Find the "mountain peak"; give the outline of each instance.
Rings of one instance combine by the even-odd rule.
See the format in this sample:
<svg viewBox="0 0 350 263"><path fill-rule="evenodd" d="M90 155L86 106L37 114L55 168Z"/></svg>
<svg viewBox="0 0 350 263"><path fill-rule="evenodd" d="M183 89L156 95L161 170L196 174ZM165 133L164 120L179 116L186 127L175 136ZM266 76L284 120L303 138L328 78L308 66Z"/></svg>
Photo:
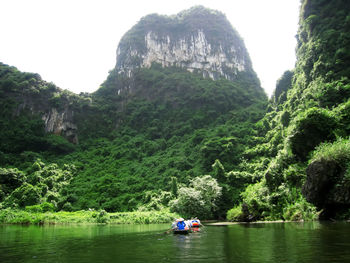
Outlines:
<svg viewBox="0 0 350 263"><path fill-rule="evenodd" d="M200 72L205 76L214 79L222 77L233 80L239 72L246 71L252 72L251 61L242 39L226 18L224 14L218 11L206 8L202 6L196 6L172 16L166 16L157 14L153 14L145 16L133 27L125 34L119 44L117 51L117 61L116 66L117 72L131 76L133 71L138 68L149 67L154 63L160 63L163 67L174 66L184 68L191 72L196 71Z"/></svg>

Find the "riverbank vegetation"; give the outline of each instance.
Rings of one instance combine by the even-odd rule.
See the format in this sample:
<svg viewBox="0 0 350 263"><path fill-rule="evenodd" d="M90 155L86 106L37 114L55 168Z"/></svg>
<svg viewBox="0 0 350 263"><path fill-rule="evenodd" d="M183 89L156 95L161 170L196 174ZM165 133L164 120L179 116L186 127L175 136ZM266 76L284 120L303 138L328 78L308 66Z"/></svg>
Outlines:
<svg viewBox="0 0 350 263"><path fill-rule="evenodd" d="M7 224L39 224L37 225L46 224L96 224L143 224L170 223L174 221L174 219L180 217L178 214L169 212L169 210L155 211L151 211L144 212L140 211L132 212L125 212L109 213L103 210L97 211L76 211L72 212L62 211L57 212L49 211L42 211L39 206L30 206L32 207L27 207L23 210L13 209L8 209L10 208L0 210L0 223Z"/></svg>

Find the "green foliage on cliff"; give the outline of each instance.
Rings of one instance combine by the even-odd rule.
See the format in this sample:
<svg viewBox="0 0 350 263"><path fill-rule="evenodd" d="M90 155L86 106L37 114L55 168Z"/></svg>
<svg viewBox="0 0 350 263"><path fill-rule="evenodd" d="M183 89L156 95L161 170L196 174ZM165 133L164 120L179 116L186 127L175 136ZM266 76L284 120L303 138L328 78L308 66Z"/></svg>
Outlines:
<svg viewBox="0 0 350 263"><path fill-rule="evenodd" d="M78 96L70 92L61 90L53 84L43 81L38 74L20 72L17 68L0 63L0 165L12 164L16 166L20 166L25 162L31 163L41 155L38 153L55 154L64 154L74 150L74 145L68 142L65 138L52 134L45 133L44 123L42 116L43 113L53 108L60 110L77 101Z"/></svg>
<svg viewBox="0 0 350 263"><path fill-rule="evenodd" d="M263 115L266 102L264 93L259 87L256 79L242 75L236 83L225 80L214 81L178 68L164 68L154 65L149 69L141 69L135 73L130 89L123 89L129 80L119 75L111 75L99 90L92 95L93 101L92 107L99 109L103 125L96 126L86 123L80 125L84 132L80 137L80 150L65 157L61 162L73 162L79 170L68 191L68 195L76 199L72 203L73 209L102 208L108 211L126 211L142 207L160 207L176 196L155 202L154 197L150 200L145 196L146 192L160 193L161 191L172 192L173 177L177 180L179 190L193 179L205 174L210 174L219 180L212 166L217 158L229 170L238 166L244 149L253 143L252 139L254 123ZM233 198L226 192L225 198L232 202ZM226 213L222 206L216 213ZM99 137L103 134L104 138Z"/></svg>
<svg viewBox="0 0 350 263"><path fill-rule="evenodd" d="M60 167L56 164L45 164L39 159L35 162L24 171L20 171L16 168L0 168L0 202L2 202L2 207L17 208L24 208L28 206L33 206L48 203L52 205L52 210L60 209L69 201L65 195L65 189L69 184L76 172L74 165L64 165ZM47 210L47 206L45 205L40 209Z"/></svg>
<svg viewBox="0 0 350 263"><path fill-rule="evenodd" d="M223 215L227 206L226 201L234 202L230 189L230 182L224 179L214 163L219 163L223 169L231 170L239 165L241 156L245 148L253 144L254 123L263 116L266 105L266 97L255 76L248 73L240 73L235 83L224 79L214 81L178 68L163 68L155 64L151 68L136 70L132 79L116 74L112 71L110 75L98 91L93 94L81 94L79 98L71 97L69 105L75 112L75 118L78 128L79 144L74 146L61 137L44 133L44 125L37 115L33 114L24 107L19 117L24 119L16 119L11 128L2 132L13 134L2 137L5 143L2 147L3 169L19 168L18 173L25 175L26 180L9 189L6 182L0 185L8 190L1 192L4 207L12 206L16 207L35 206L45 202L53 203L56 210L104 209L108 211L128 211L136 209L161 209L169 205L169 201L181 197L179 190L183 188L192 180L205 174L211 174L225 189L222 196L218 201L218 208L214 210L204 210L214 204L206 203L202 215L208 217ZM74 175L67 178L60 179L66 164L75 166ZM58 107L62 99L61 94L59 99L51 99L47 107ZM3 118L4 122L12 121L7 117L17 109L14 105ZM38 174L47 168L58 172L44 172L45 176ZM32 164L41 166L38 171L33 171ZM16 101L17 92L10 94ZM31 125L31 119L36 119L35 126ZM36 137L28 136L32 133L39 133ZM31 197L22 200L21 195ZM29 141L27 145L20 140Z"/></svg>
<svg viewBox="0 0 350 263"><path fill-rule="evenodd" d="M277 83L275 94L270 102L269 111L262 120L257 123L257 128L261 131L256 145L243 154L248 160L243 170L250 173L259 174L262 179L254 185L249 185L241 195L242 205L237 206L228 213L228 217L233 220L279 219L304 220L317 218L321 208L324 215L343 218L342 214L350 204L342 186L345 182L343 174L347 169L347 155L346 151L347 139L336 140L336 138L346 138L350 135L349 131L349 72L350 66L348 56L350 52L349 15L350 7L347 1L339 0L326 1L304 0L301 4L300 24L298 34L297 59L296 68L292 71L287 71ZM337 167L344 167L334 171L341 174L333 175L338 181L330 180L327 189L333 189L333 200L342 200L327 207L315 207L305 200L310 194L301 191L303 185L309 185L306 189L313 189L319 191L317 185L311 187L312 179L308 180L307 168L309 164L317 160L325 161L337 159ZM328 192L318 194L327 199ZM331 214L326 210L333 206Z"/></svg>
<svg viewBox="0 0 350 263"><path fill-rule="evenodd" d="M312 157L310 160L311 162L313 161L325 159L326 160L333 160L341 164L348 165L350 161L350 143L349 139L340 139L332 143L324 143L322 144L313 152Z"/></svg>
<svg viewBox="0 0 350 263"><path fill-rule="evenodd" d="M338 180L336 183L347 189L350 187L350 138L344 139L341 138L336 141L332 143L324 143L319 145L313 153L309 161L310 163L319 161L324 162L330 162L334 163L339 170L338 174Z"/></svg>
<svg viewBox="0 0 350 263"><path fill-rule="evenodd" d="M328 110L315 107L313 107L301 112L294 118L290 125L289 130L289 145L293 154L297 156L302 160L306 160L308 155L310 151L314 150L316 146L325 141L333 141L335 138L335 130L337 126L337 119L334 113Z"/></svg>

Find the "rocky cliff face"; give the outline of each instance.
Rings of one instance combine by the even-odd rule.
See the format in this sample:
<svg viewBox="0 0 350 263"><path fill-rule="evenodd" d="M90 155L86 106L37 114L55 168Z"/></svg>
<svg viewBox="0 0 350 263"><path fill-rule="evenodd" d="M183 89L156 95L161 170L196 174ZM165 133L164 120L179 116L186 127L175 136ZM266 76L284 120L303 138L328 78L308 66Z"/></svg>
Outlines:
<svg viewBox="0 0 350 263"><path fill-rule="evenodd" d="M76 102L80 100L79 96L67 91L61 90L52 83L49 83L41 79L40 75L31 73L26 73L18 71L15 67L11 67L0 62L0 108L2 113L0 117L3 121L2 125L9 124L5 120L18 118L24 114L30 116L29 119L40 118L44 121L44 128L46 132L61 135L73 143L78 143L77 130L77 126L74 119Z"/></svg>
<svg viewBox="0 0 350 263"><path fill-rule="evenodd" d="M56 108L47 109L49 110L47 112L43 113L42 118L45 124L45 131L51 133L64 136L66 138L72 143L77 144L78 142L77 129L77 125L75 124L73 119L74 115L74 111L67 107L59 112Z"/></svg>
<svg viewBox="0 0 350 263"><path fill-rule="evenodd" d="M223 77L230 80L234 80L239 72L248 71L252 71L251 61L243 42L236 31L235 31L222 13L200 7L195 7L171 17L156 15L150 15L145 17L128 32L124 35L117 49L117 58L116 71L131 77L133 71L138 68L149 67L154 63L159 63L164 67L175 66L184 68L191 72L197 71L202 73L204 77L209 77L213 79L217 79Z"/></svg>
<svg viewBox="0 0 350 263"><path fill-rule="evenodd" d="M18 103L17 107L15 109L15 115L19 116L23 111L29 111L32 115L39 114L44 122L45 128L45 132L52 133L63 136L73 143L78 143L77 126L74 122L74 111L70 105L69 106L70 102L66 98L62 98L58 107L53 106L50 102L50 97L38 97L29 93L21 96L18 96L21 94L13 94L10 96L14 96ZM63 92L59 90L60 93Z"/></svg>

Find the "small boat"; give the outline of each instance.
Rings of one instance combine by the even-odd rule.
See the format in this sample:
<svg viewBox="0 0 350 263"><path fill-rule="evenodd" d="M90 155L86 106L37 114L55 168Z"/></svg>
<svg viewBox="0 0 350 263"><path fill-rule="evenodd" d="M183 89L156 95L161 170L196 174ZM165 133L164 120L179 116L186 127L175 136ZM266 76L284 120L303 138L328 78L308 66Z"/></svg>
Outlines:
<svg viewBox="0 0 350 263"><path fill-rule="evenodd" d="M189 229L186 229L182 230L173 230L173 233L176 234L187 234L191 232L191 230Z"/></svg>
<svg viewBox="0 0 350 263"><path fill-rule="evenodd" d="M198 228L202 226L202 225L199 219L195 218L190 220L189 219L189 224L191 228Z"/></svg>
<svg viewBox="0 0 350 263"><path fill-rule="evenodd" d="M172 225L172 230L174 234L188 234L191 230L191 229L187 223L183 218L178 218L180 219L176 219L176 220Z"/></svg>

